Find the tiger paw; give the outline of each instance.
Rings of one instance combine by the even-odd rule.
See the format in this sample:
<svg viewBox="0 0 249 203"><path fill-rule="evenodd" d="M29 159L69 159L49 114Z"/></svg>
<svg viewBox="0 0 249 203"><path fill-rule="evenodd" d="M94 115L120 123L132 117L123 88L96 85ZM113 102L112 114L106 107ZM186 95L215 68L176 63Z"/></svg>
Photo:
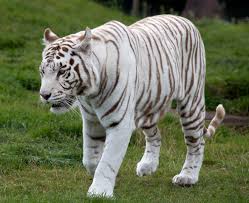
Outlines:
<svg viewBox="0 0 249 203"><path fill-rule="evenodd" d="M183 186L190 186L195 184L196 182L197 184L198 178L190 176L191 175L181 174L177 174L179 175L175 175L172 180L172 183L176 185Z"/></svg>
<svg viewBox="0 0 249 203"><path fill-rule="evenodd" d="M113 196L113 188L112 184L107 181L103 182L101 184L93 183L92 184L89 189L87 195L89 197L97 197L112 198Z"/></svg>
<svg viewBox="0 0 249 203"><path fill-rule="evenodd" d="M137 165L137 167L136 171L137 175L141 177L141 176L150 175L155 172L158 166L158 161L152 161L148 162L144 161L141 160Z"/></svg>

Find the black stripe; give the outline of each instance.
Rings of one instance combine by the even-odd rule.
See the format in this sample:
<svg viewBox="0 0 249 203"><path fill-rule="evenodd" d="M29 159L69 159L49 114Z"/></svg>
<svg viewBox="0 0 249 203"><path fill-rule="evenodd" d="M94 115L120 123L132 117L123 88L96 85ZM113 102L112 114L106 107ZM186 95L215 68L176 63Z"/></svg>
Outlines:
<svg viewBox="0 0 249 203"><path fill-rule="evenodd" d="M121 120L113 122L106 128L113 128L120 124L121 122L124 118L127 112L128 106L129 106L130 96L129 97L126 108L124 113L120 119Z"/></svg>

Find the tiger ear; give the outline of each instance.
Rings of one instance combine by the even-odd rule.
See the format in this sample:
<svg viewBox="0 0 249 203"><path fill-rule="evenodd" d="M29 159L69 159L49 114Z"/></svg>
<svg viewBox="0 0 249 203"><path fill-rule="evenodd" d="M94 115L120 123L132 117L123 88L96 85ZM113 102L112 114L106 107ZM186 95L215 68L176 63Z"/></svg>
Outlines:
<svg viewBox="0 0 249 203"><path fill-rule="evenodd" d="M56 34L52 32L50 28L46 28L44 32L44 34L43 41L45 45L48 45L58 39L60 38L56 35Z"/></svg>
<svg viewBox="0 0 249 203"><path fill-rule="evenodd" d="M91 52L91 44L92 34L91 29L87 27L85 30L85 33L78 37L78 38L76 42L75 49L79 51L83 51L85 54L89 55Z"/></svg>

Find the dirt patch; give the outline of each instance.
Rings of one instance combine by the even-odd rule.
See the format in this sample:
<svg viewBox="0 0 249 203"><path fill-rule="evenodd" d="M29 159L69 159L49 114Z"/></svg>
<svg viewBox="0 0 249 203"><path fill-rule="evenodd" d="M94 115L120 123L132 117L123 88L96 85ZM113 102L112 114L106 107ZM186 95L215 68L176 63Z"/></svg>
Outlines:
<svg viewBox="0 0 249 203"><path fill-rule="evenodd" d="M226 114L225 118L223 122L223 123L227 125L240 126L249 126L249 117L243 116L238 116ZM215 116L215 112L206 112L206 120L213 120L211 119Z"/></svg>
<svg viewBox="0 0 249 203"><path fill-rule="evenodd" d="M226 125L238 127L249 127L249 117L247 116L238 116L227 114L226 113L223 123ZM214 116L215 116L215 112L209 111L211 112L206 112L206 118L204 118L208 121L211 121ZM177 115L177 113L175 109L171 109L170 112L172 112L172 113Z"/></svg>

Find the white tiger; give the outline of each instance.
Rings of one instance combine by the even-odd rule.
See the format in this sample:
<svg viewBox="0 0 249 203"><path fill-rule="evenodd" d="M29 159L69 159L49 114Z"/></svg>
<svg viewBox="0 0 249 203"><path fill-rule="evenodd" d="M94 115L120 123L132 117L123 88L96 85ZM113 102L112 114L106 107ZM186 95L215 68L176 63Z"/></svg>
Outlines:
<svg viewBox="0 0 249 203"><path fill-rule="evenodd" d="M88 195L99 195L112 196L116 177L122 161L125 155L132 132L136 129L141 128L146 136L146 146L144 154L136 169L138 176L148 175L156 171L159 163L159 154L161 142L161 136L157 127L157 122L167 111L170 107L173 99L177 101L177 109L179 113L187 147L187 153L185 162L180 173L173 177L173 183L179 185L191 185L197 182L203 158L204 148L204 136L212 136L224 117L225 111L221 104L216 108L216 115L206 130L204 125L205 113L204 88L205 82L205 52L203 43L199 32L191 22L184 18L171 15L161 15L146 18L128 26L116 21L109 22L92 30L88 29L75 34L60 38L49 29L45 29L44 36L45 49L42 54L43 58L40 68L42 83L40 93L42 101L52 104L51 111L57 113L67 111L71 105L77 101L82 115L83 123L83 163L90 174L94 176L92 184L89 189Z"/></svg>

